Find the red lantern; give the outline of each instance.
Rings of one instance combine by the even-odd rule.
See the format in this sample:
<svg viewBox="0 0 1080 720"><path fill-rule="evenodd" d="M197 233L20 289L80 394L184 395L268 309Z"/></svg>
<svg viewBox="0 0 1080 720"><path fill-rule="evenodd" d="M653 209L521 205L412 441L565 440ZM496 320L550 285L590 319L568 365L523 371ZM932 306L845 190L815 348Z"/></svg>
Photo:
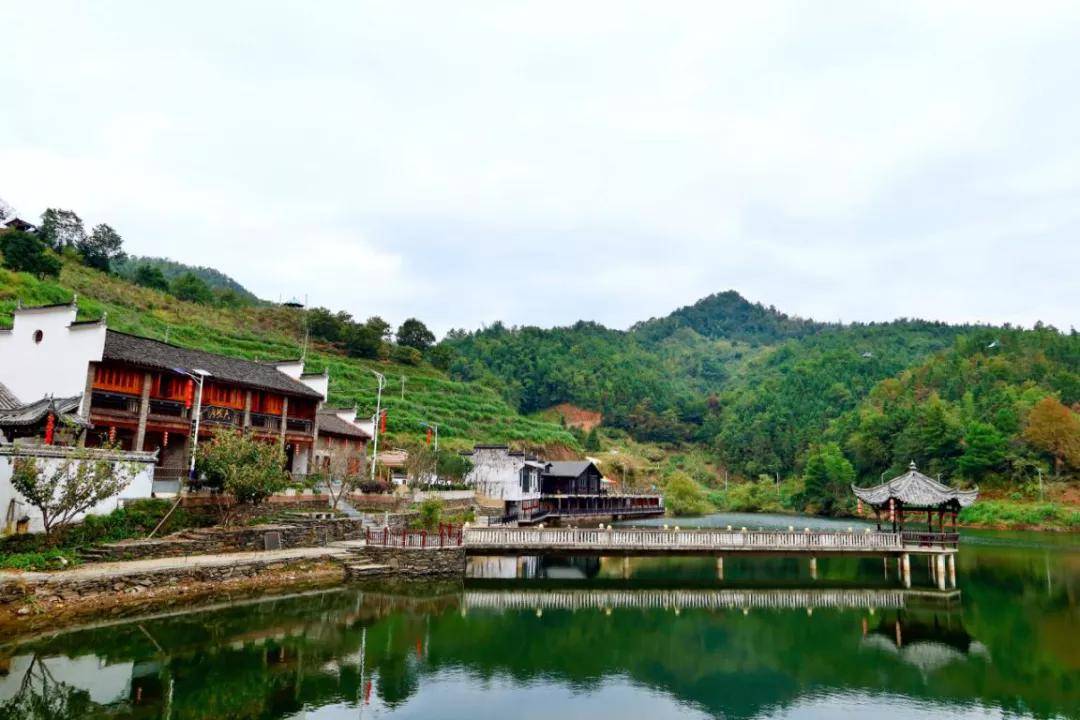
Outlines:
<svg viewBox="0 0 1080 720"><path fill-rule="evenodd" d="M429 446L432 442L432 429L429 427L426 432L426 441Z"/></svg>
<svg viewBox="0 0 1080 720"><path fill-rule="evenodd" d="M861 499L857 499L857 515L862 516L863 514L863 510L862 503Z"/></svg>
<svg viewBox="0 0 1080 720"><path fill-rule="evenodd" d="M52 445L54 441L55 419L54 414L50 412L47 416L45 428L45 445Z"/></svg>
<svg viewBox="0 0 1080 720"><path fill-rule="evenodd" d="M117 431L115 426L110 426L109 429L108 438L110 445L115 444Z"/></svg>
<svg viewBox="0 0 1080 720"><path fill-rule="evenodd" d="M162 435L162 446L166 448L168 447L169 435L168 431L164 431Z"/></svg>
<svg viewBox="0 0 1080 720"><path fill-rule="evenodd" d="M193 380L189 378L186 382L185 389L185 409L191 409L194 401L194 385Z"/></svg>
<svg viewBox="0 0 1080 720"><path fill-rule="evenodd" d="M890 498L889 505L889 512L890 522L895 522L896 517L895 510L895 500L892 498Z"/></svg>
<svg viewBox="0 0 1080 720"><path fill-rule="evenodd" d="M380 419L379 432L386 432L387 420L387 411L384 410L380 415Z"/></svg>

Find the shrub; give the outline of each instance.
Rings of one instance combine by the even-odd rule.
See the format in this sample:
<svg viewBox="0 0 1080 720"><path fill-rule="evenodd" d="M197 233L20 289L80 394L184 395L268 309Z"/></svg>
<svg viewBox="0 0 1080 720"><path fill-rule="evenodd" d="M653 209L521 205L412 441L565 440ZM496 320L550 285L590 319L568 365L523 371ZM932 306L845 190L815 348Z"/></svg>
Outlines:
<svg viewBox="0 0 1080 720"><path fill-rule="evenodd" d="M436 498L428 498L421 502L419 508L419 524L425 529L430 531L436 529L442 518L444 507L443 502Z"/></svg>
<svg viewBox="0 0 1080 720"><path fill-rule="evenodd" d="M60 270L61 264L58 258L47 251L45 244L33 235L18 230L9 230L0 234L0 252L3 256L3 266L17 272L27 272L39 278L50 277L58 277Z"/></svg>
<svg viewBox="0 0 1080 720"><path fill-rule="evenodd" d="M668 479L664 492L665 507L673 516L690 516L706 514L714 509L703 490L690 476L683 472L677 471Z"/></svg>

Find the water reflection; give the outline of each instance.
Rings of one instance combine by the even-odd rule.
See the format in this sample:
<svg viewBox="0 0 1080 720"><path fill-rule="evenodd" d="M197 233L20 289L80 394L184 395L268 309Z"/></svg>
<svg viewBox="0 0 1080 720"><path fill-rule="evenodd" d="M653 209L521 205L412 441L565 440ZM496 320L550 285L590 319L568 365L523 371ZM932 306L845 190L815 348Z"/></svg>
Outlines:
<svg viewBox="0 0 1080 720"><path fill-rule="evenodd" d="M960 590L905 589L883 573L880 561L823 560L815 580L803 563L777 559L729 563L722 580L708 559L633 559L628 575L621 559L530 558L474 562L465 584L362 586L102 625L0 646L0 718L51 717L177 718L500 717L826 717L855 712L910 716L1077 716L1080 705L1080 656L1075 643L1080 556L1070 552L985 547L962 552Z"/></svg>

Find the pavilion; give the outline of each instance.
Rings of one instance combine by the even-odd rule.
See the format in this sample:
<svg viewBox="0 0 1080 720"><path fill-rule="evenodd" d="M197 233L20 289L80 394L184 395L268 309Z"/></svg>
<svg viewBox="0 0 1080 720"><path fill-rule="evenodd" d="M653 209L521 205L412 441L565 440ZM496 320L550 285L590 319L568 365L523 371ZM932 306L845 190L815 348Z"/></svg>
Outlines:
<svg viewBox="0 0 1080 720"><path fill-rule="evenodd" d="M883 514L891 522L893 532L903 531L905 518L926 512L927 532L934 533L934 513L937 512L938 532L945 532L945 516L951 515L952 531L955 532L959 510L974 503L978 495L978 488L967 490L952 488L919 472L915 463L911 462L906 473L881 484L863 489L852 484L851 489L858 499L860 515L862 503L866 503L873 509L880 531Z"/></svg>

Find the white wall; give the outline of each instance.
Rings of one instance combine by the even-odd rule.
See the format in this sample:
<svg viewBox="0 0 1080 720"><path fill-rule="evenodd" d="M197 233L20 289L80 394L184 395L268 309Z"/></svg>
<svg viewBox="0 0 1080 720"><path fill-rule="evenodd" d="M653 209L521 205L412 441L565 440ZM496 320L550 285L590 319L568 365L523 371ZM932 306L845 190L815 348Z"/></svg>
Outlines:
<svg viewBox="0 0 1080 720"><path fill-rule="evenodd" d="M539 486L534 492L524 493L521 488L521 471L525 463L525 458L520 455L510 455L507 449L499 448L476 448L470 458L474 466L465 477L465 482L475 486L477 495L491 499L508 501L539 500L540 496Z"/></svg>
<svg viewBox="0 0 1080 720"><path fill-rule="evenodd" d="M294 379L299 380L301 375L303 374L304 364L301 360L296 360L294 361L284 361L272 363L281 372Z"/></svg>
<svg viewBox="0 0 1080 720"><path fill-rule="evenodd" d="M0 333L0 379L20 401L27 403L37 401L48 395L56 397L73 397L84 393L89 362L101 362L107 328L104 323L70 326L76 317L76 307L72 305L59 307L15 309L13 329ZM40 343L34 340L35 333L40 330L43 334Z"/></svg>
<svg viewBox="0 0 1080 720"><path fill-rule="evenodd" d="M44 472L52 472L73 454L80 452L77 448L58 446L6 446L0 449L0 530L4 530L3 521L6 517L11 501L15 501L15 521L24 516L30 517L30 532L41 532L45 530L39 511L27 503L26 499L16 492L11 482L15 457L35 457L42 466ZM107 457L115 462L130 462L136 466L135 476L124 490L116 496L96 505L89 512L77 515L75 520L80 520L87 514L106 514L120 506L122 500L146 498L151 497L153 483L154 453L121 453L98 451L89 451L95 456Z"/></svg>
<svg viewBox="0 0 1080 720"><path fill-rule="evenodd" d="M329 378L328 372L317 375L303 375L298 378L299 381L316 392L320 393L324 402L325 402L328 396Z"/></svg>

